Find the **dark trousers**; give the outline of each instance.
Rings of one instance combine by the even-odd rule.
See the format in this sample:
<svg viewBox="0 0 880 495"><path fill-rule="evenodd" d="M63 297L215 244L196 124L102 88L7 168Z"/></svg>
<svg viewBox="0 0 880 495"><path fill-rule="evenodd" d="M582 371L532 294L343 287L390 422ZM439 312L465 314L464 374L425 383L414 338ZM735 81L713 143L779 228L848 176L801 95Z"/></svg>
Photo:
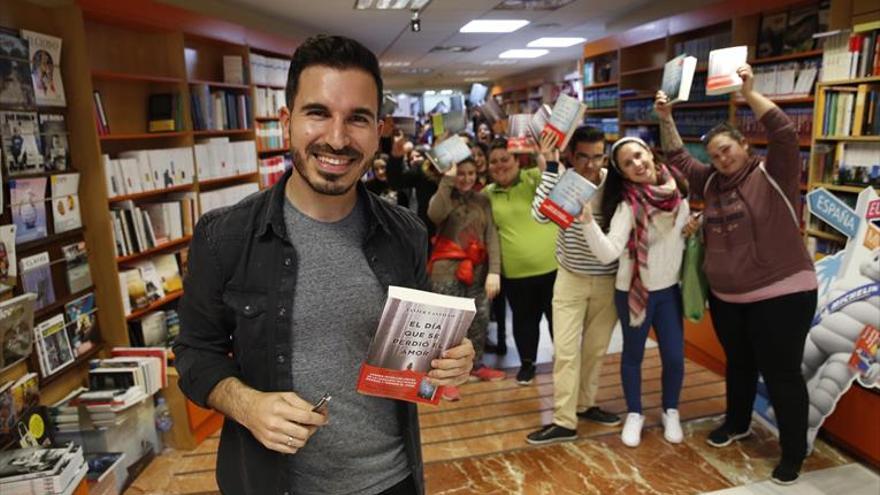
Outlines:
<svg viewBox="0 0 880 495"><path fill-rule="evenodd" d="M751 303L741 304L724 302L710 293L711 316L716 333L725 352L727 362L726 369L727 406L725 423L732 431L739 432L746 430L750 424L759 373L763 376L775 414L779 431L782 459L799 465L806 456L807 442L808 396L801 368L805 341L817 303L817 291L811 290Z"/></svg>
<svg viewBox="0 0 880 495"><path fill-rule="evenodd" d="M415 485L414 480L412 476L408 476L408 477L396 485L382 492L380 495L413 495L418 494Z"/></svg>
<svg viewBox="0 0 880 495"><path fill-rule="evenodd" d="M638 327L630 326L630 315L627 292L616 290L614 299L619 319L622 325L623 347L621 359L621 376L628 412L642 413L641 394L641 369L647 337L652 325L657 336L662 365L662 406L664 411L668 409L677 409L684 376L684 349L681 293L678 284L668 288L649 292L644 322Z"/></svg>
<svg viewBox="0 0 880 495"><path fill-rule="evenodd" d="M556 270L547 274L515 279L502 278L502 283L511 306L513 319L513 333L520 359L522 363L534 363L536 359L540 333L539 326L542 314L548 318L550 333L552 339L552 307L553 287L555 280Z"/></svg>

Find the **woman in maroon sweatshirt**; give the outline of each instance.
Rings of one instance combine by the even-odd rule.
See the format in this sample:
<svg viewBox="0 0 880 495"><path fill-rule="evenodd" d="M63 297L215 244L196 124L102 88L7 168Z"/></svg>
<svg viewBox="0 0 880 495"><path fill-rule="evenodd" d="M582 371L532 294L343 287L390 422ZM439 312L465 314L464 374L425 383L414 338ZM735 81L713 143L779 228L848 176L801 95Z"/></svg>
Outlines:
<svg viewBox="0 0 880 495"><path fill-rule="evenodd" d="M661 91L656 96L655 109L660 119L661 140L669 164L679 168L687 177L692 191L703 191L705 205L703 230L705 242L704 268L710 287L709 301L714 328L726 354L727 411L724 423L710 434L707 440L710 445L723 447L750 434L750 420L759 374L764 378L779 428L782 456L772 475L772 480L783 485L796 482L807 451L808 394L800 369L805 340L816 305L817 283L814 267L799 232L799 146L795 126L788 116L771 101L754 90L754 79L751 67L747 65L736 71L743 81L741 94L766 130L768 142L766 160L755 155L741 133L730 124L721 124L710 131L703 140L711 160L711 167L703 165L687 152L676 129L666 95Z"/></svg>

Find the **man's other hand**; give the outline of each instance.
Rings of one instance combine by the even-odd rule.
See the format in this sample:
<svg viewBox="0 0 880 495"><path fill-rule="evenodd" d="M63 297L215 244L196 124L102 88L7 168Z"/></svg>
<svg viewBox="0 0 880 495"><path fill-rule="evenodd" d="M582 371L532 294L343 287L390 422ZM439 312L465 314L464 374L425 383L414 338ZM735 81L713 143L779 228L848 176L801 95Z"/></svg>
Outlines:
<svg viewBox="0 0 880 495"><path fill-rule="evenodd" d="M257 440L267 448L285 454L294 454L305 445L318 428L327 424L329 415L311 412L313 405L292 392L256 392L249 405L248 412L243 425L248 428Z"/></svg>
<svg viewBox="0 0 880 495"><path fill-rule="evenodd" d="M434 359L431 364L432 369L428 374L431 383L436 386L455 386L460 385L466 382L473 367L473 361L475 354L473 346L470 340L465 338L460 345L451 348L443 352L440 359Z"/></svg>

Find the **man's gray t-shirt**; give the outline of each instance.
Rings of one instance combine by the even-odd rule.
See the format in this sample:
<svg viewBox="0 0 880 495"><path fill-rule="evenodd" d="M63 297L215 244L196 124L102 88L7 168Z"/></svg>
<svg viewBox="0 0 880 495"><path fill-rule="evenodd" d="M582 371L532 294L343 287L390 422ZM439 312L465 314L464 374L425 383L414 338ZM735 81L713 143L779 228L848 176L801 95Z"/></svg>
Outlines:
<svg viewBox="0 0 880 495"><path fill-rule="evenodd" d="M369 265L363 250L367 229L365 202L360 197L351 214L338 222L325 223L306 217L287 200L284 210L286 226L298 260L292 323L292 345L293 391L312 404L327 392L333 396L329 406L330 422L315 433L304 447L291 457L292 487L297 494L325 493L375 495L404 480L410 474L396 401L357 394L356 388L360 367L366 356L381 315L386 294Z"/></svg>

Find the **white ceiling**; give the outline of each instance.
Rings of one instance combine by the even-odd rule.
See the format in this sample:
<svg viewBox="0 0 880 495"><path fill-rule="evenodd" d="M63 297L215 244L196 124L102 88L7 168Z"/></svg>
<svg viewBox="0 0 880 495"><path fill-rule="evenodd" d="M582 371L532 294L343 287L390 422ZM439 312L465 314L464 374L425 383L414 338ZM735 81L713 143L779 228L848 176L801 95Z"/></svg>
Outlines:
<svg viewBox="0 0 880 495"><path fill-rule="evenodd" d="M246 11L251 17L266 16L276 26L281 22L289 25L292 32L343 34L357 39L377 54L381 61L410 62L409 68L383 68L386 86L391 89L436 88L471 85L465 78L484 77L488 80L495 80L542 67L575 63L583 53L583 45L551 49L548 55L533 60L520 60L512 65L483 65L487 61L497 61L499 53L512 48L525 48L529 41L546 36L577 36L593 40L612 34L605 26L613 24L618 30L628 17L644 22L679 12L691 5L704 3L693 0L578 0L555 11L508 11L492 10L501 0L432 0L421 12L421 32L410 32L410 11L354 10L355 0L213 0L214 9L225 10L226 17L234 16L235 11ZM459 29L469 21L477 19L527 19L530 24L512 34L459 34ZM478 47L475 51L466 53L430 52L431 47L457 45ZM406 74L406 69L431 68L427 75ZM188 2L169 1L185 7ZM486 71L477 76L473 71Z"/></svg>

